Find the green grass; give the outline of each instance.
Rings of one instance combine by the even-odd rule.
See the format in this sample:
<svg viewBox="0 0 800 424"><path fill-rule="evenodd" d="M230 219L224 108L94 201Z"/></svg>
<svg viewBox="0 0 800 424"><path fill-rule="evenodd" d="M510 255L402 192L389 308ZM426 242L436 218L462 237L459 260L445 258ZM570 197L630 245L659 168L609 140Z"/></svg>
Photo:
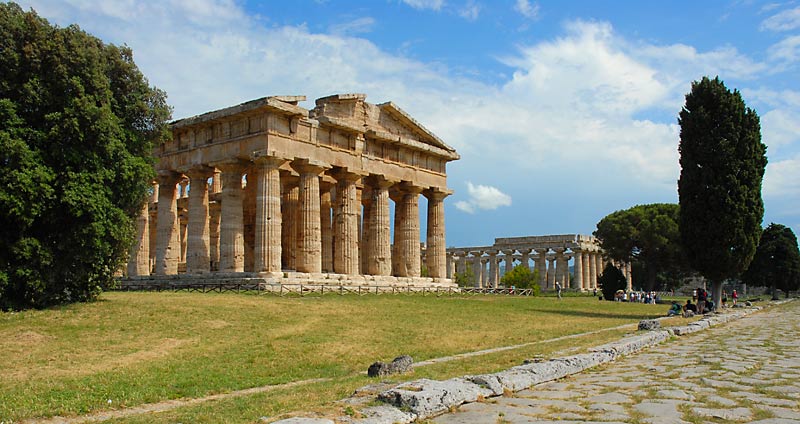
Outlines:
<svg viewBox="0 0 800 424"><path fill-rule="evenodd" d="M153 422L155 417L169 421L220 422L220 409L227 409L224 421L251 422L263 415L271 416L299 409L330 409L334 401L373 381L360 374L373 362L409 353L416 361L484 349L539 341L636 322L643 318L664 315L666 306L601 302L592 297L570 297L560 301L550 297L529 298L497 296L447 297L413 295L337 296L295 298L237 294L142 293L106 293L97 302L54 309L0 314L0 421L59 415L69 416L172 399L199 397L247 388L324 377L334 381L213 402L156 415L123 420L119 422ZM424 367L403 378L445 378L469 373L490 372L516 365L524 358L584 348L619 337L623 331L611 331L576 339L540 344L514 350Z"/></svg>

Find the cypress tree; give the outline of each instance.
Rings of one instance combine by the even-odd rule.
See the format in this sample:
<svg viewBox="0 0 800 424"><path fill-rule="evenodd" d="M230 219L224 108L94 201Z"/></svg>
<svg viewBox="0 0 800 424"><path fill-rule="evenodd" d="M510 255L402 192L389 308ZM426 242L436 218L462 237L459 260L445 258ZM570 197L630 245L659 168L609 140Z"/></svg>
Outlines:
<svg viewBox="0 0 800 424"><path fill-rule="evenodd" d="M773 299L777 298L777 289L783 290L787 298L790 291L800 289L800 250L798 250L797 238L791 229L783 225L771 223L763 232L755 255L747 270L742 276L742 281L751 285L771 288Z"/></svg>
<svg viewBox="0 0 800 424"><path fill-rule="evenodd" d="M764 210L761 194L762 181L767 162L765 145L761 142L760 123L757 113L746 106L738 90L730 91L718 77L712 80L705 76L701 81L693 83L678 119L681 128L679 145L681 172L678 184L680 211L680 226L681 242L691 266L713 283L712 295L718 305L721 298L722 284L725 279L739 276L747 267L754 256L761 232L761 226Z"/></svg>

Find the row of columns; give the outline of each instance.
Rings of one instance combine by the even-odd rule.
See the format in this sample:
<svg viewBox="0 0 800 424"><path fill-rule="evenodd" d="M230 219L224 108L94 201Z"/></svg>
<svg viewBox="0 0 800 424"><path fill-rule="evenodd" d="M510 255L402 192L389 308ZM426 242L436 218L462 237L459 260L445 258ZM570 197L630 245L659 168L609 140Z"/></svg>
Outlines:
<svg viewBox="0 0 800 424"><path fill-rule="evenodd" d="M203 274L211 271L212 255L218 253L218 272L242 272L249 267L254 272L278 275L285 269L306 273L331 272L348 275L365 274L385 276L420 277L420 234L418 196L423 193L428 199L427 251L426 262L430 278L445 278L447 273L444 228L444 199L450 192L439 188L425 189L408 182L392 181L377 175L366 175L304 159L294 160L263 155L248 163L235 161L195 167L183 172L161 171L158 176L155 242L150 244L146 208L137 222L140 243L134 248L128 270L129 276L150 274L147 246L153 245L155 249L154 274L159 275L177 275L182 251L185 251L186 273ZM210 243L214 214L210 212L208 182L217 168L221 173L222 184L220 198L218 249ZM185 185L179 185L183 173L189 178L188 209L185 250L181 245L181 227L177 210L178 187L185 194ZM395 201L394 244L391 244L389 199ZM280 169L287 161L299 176L293 177ZM323 173L333 177L336 183L321 181ZM243 191L242 178L247 174L247 187ZM357 184L361 180L365 189L358 191Z"/></svg>
<svg viewBox="0 0 800 424"><path fill-rule="evenodd" d="M569 260L574 257L574 274L569 287L579 290L592 290L597 288L597 280L602 273L605 262L600 252L576 250L570 254L564 249L558 249L552 254L548 255L545 249L532 256L536 265L530 270L539 270L540 287L544 289L553 289L557 281L562 287L567 288L570 281ZM521 264L529 265L532 251L524 251L518 255L513 251L487 250L448 255L448 278L452 278L456 272L465 272L468 266L472 266L476 287L498 287L500 279L499 269L499 262L503 260L506 274L513 269L514 259L519 259ZM505 256L498 256L501 251ZM486 265L488 262L488 274Z"/></svg>

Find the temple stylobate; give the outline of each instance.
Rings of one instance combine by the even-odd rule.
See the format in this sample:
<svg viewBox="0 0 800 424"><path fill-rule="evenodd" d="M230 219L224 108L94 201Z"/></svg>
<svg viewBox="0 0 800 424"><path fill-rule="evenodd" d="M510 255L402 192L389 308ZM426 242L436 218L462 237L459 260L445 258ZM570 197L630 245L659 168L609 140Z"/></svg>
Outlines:
<svg viewBox="0 0 800 424"><path fill-rule="evenodd" d="M467 269L472 270L474 287L499 287L502 262L505 273L510 272L515 266L522 265L532 270L538 270L539 284L542 289L554 289L556 282L564 288L586 291L598 288L597 282L607 262L603 255L598 239L593 236L573 234L501 238L496 238L492 246L447 248L448 276L452 278L456 272L467 274ZM615 263L625 276L628 284L627 291L632 289L631 263ZM573 260L573 274L569 269L569 261Z"/></svg>
<svg viewBox="0 0 800 424"><path fill-rule="evenodd" d="M270 282L297 282L331 284L405 284L452 285L446 270L444 199L451 193L446 184L446 163L460 158L454 150L392 102L375 105L366 102L363 94L341 94L317 99L315 109L308 110L297 105L305 96L267 97L171 123L172 140L156 148L158 179L153 188L153 197L138 219L138 243L133 247L127 273L129 279L151 279L216 275L258 277ZM426 264L429 278L421 278L419 195L427 197ZM390 213L390 200L394 202L394 219Z"/></svg>

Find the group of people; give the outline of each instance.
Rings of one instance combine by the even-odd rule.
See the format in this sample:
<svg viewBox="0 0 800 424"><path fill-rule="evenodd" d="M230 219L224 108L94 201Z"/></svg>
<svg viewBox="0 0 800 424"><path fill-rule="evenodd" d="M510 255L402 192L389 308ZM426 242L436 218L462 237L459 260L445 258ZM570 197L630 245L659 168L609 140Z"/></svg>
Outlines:
<svg viewBox="0 0 800 424"><path fill-rule="evenodd" d="M682 306L676 301L673 301L667 316L674 316L678 315L689 316L700 314L704 314L713 311L715 307L715 303L713 299L704 288L699 288L693 291L693 299L687 299L686 304ZM734 289L731 294L732 300L732 305L735 306L738 300L738 292ZM727 292L723 291L721 307L727 307ZM696 300L696 304L691 302Z"/></svg>

